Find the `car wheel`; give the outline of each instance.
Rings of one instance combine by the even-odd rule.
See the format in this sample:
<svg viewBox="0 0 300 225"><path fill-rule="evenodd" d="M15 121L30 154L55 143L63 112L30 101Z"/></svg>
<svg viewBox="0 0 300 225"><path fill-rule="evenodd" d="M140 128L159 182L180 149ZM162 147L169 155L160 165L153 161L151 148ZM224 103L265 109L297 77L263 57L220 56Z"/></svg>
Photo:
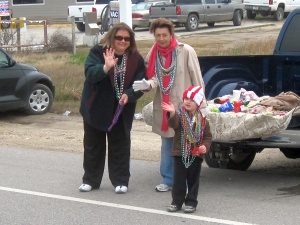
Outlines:
<svg viewBox="0 0 300 225"><path fill-rule="evenodd" d="M216 24L214 22L210 22L206 24L210 27L212 27Z"/></svg>
<svg viewBox="0 0 300 225"><path fill-rule="evenodd" d="M35 84L28 96L27 101L26 113L32 115L39 115L47 113L51 108L53 103L53 94L49 88L45 85L41 84Z"/></svg>
<svg viewBox="0 0 300 225"><path fill-rule="evenodd" d="M229 160L227 164L227 169L236 170L244 171L248 169L252 163L255 157L256 153L255 151L252 151L246 154L232 154L229 158Z"/></svg>
<svg viewBox="0 0 300 225"><path fill-rule="evenodd" d="M233 25L236 26L240 26L242 21L242 16L240 12L241 11L236 11L234 12L233 21Z"/></svg>
<svg viewBox="0 0 300 225"><path fill-rule="evenodd" d="M256 15L257 14L251 11L252 10L247 10L247 18L250 19L255 19Z"/></svg>
<svg viewBox="0 0 300 225"><path fill-rule="evenodd" d="M279 6L277 10L274 14L274 19L277 21L279 21L283 19L284 17L284 12L283 8L280 7Z"/></svg>
<svg viewBox="0 0 300 225"><path fill-rule="evenodd" d="M77 29L81 32L85 32L85 24L81 23L76 23Z"/></svg>
<svg viewBox="0 0 300 225"><path fill-rule="evenodd" d="M188 16L188 19L185 25L186 30L190 31L194 31L198 29L199 24L198 17L194 14L192 14Z"/></svg>

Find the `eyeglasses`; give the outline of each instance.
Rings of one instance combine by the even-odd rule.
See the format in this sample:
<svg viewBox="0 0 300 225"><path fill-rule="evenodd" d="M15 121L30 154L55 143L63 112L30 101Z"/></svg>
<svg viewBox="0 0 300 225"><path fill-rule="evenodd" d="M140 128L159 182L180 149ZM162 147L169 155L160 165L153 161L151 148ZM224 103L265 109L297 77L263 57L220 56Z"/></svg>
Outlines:
<svg viewBox="0 0 300 225"><path fill-rule="evenodd" d="M115 35L115 40L121 41L124 40L126 42L130 42L131 38L130 37L116 36Z"/></svg>

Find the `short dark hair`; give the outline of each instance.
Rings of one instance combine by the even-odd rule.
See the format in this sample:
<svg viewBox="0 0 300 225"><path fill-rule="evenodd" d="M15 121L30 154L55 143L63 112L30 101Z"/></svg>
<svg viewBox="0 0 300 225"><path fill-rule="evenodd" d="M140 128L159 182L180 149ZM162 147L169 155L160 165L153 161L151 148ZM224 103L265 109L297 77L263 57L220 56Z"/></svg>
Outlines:
<svg viewBox="0 0 300 225"><path fill-rule="evenodd" d="M130 45L128 49L127 50L130 54L134 53L137 49L137 47L135 39L135 35L132 29L125 23L121 22L121 23L116 24L111 28L109 30L104 37L100 40L99 45L101 45L106 48L114 48L114 44L115 38L116 33L120 30L127 30L130 36Z"/></svg>
<svg viewBox="0 0 300 225"><path fill-rule="evenodd" d="M158 18L151 22L151 24L149 30L151 34L155 33L155 30L158 28L167 28L172 36L174 35L174 30L175 30L173 22L170 22L172 21L165 19L167 18Z"/></svg>

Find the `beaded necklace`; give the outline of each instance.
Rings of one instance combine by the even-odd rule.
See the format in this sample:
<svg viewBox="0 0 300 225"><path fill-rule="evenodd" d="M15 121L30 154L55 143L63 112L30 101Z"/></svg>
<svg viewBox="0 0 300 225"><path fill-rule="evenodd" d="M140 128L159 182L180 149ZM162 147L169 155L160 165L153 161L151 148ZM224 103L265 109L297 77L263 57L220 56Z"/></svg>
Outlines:
<svg viewBox="0 0 300 225"><path fill-rule="evenodd" d="M177 51L175 48L172 52L172 62L169 68L164 68L164 66L162 66L162 62L163 62L161 54L157 50L157 55L155 65L156 76L158 80L158 82L160 89L163 93L164 94L169 94L174 83L176 70L177 62L176 64L177 55ZM166 76L170 76L170 81L167 87L165 88L163 85L163 77Z"/></svg>
<svg viewBox="0 0 300 225"><path fill-rule="evenodd" d="M120 64L120 65L115 64L114 69L114 86L117 100L121 100L120 99L123 93L124 84L126 69L127 57L126 53L122 55L122 60ZM119 103L118 105L111 124L108 129L108 133L109 132L111 131L113 126L117 123L119 117L122 111L124 106L123 105Z"/></svg>
<svg viewBox="0 0 300 225"><path fill-rule="evenodd" d="M193 162L196 156L192 154L193 149L202 145L203 140L205 123L205 119L202 114L200 110L196 110L194 114L190 116L187 111L183 108L180 108L178 112L181 124L180 139L181 150L182 156L182 161L186 168L188 168Z"/></svg>
<svg viewBox="0 0 300 225"><path fill-rule="evenodd" d="M124 83L125 76L126 70L127 56L126 52L125 54L123 54L121 63L120 64L120 65L115 64L114 69L114 85L116 96L118 100L120 99L123 93Z"/></svg>

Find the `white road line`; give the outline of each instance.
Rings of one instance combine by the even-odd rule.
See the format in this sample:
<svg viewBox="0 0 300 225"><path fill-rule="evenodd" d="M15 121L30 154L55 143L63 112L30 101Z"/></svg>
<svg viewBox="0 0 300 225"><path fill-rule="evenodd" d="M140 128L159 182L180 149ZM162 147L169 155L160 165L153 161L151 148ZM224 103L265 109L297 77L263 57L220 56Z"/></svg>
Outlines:
<svg viewBox="0 0 300 225"><path fill-rule="evenodd" d="M0 186L0 190L5 191L25 194L56 199L64 200L68 201L86 203L96 205L106 206L115 208L119 208L123 209L132 210L143 212L158 214L162 215L171 216L190 219L201 221L211 222L215 223L233 225L254 225L254 224L239 222L227 220L212 218L200 216L190 215L192 214L175 213L171 213L164 211L146 208L137 207L106 202L104 202L91 200L72 197L57 195L39 192L11 188L5 187Z"/></svg>

